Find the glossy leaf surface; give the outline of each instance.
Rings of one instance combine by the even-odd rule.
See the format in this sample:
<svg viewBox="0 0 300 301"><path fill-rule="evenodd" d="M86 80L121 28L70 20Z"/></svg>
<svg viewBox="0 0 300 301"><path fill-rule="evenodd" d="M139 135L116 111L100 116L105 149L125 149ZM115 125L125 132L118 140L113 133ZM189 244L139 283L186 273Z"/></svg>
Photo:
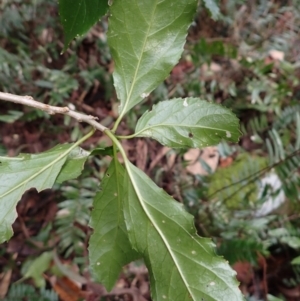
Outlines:
<svg viewBox="0 0 300 301"><path fill-rule="evenodd" d="M175 148L186 147L200 148L206 146L218 144L223 139L228 141L237 142L240 135L239 126L239 122L236 116L229 110L224 107L195 98L186 98L184 99L178 98L171 100L163 101L154 106L152 110L144 113L138 122L135 131L135 136L142 137L149 137L155 139L164 145Z"/></svg>
<svg viewBox="0 0 300 301"><path fill-rule="evenodd" d="M15 158L1 157L0 168L0 243L9 239L12 235L12 230L11 226L17 216L16 209L16 205L25 191L31 188L35 188L39 191L52 187L57 178L61 181L70 179L80 174L84 162L90 153L84 151L77 147L76 148L71 144L57 146L46 152L38 154L21 154Z"/></svg>
<svg viewBox="0 0 300 301"><path fill-rule="evenodd" d="M108 40L113 58L115 62L114 81L118 97L121 102L120 109L120 115L122 116L135 105L141 101L163 81L168 75L173 67L178 61L182 53L188 28L191 23L196 10L197 0L163 0L143 1L123 0L121 1L114 1L111 7L111 16L109 22Z"/></svg>
<svg viewBox="0 0 300 301"><path fill-rule="evenodd" d="M65 44L64 51L72 40L72 39L76 37L84 34L105 14L107 10L108 6L108 0L59 0L59 12L62 25L63 25L65 37Z"/></svg>
<svg viewBox="0 0 300 301"><path fill-rule="evenodd" d="M215 300L233 301L244 300L234 277L235 273L226 262L215 254L214 246L210 239L197 237L192 217L183 209L182 205L176 202L140 170L126 160L126 191L124 203L125 219L129 236L132 246L142 254L149 271L152 295L153 300L158 301L211 301Z"/></svg>
<svg viewBox="0 0 300 301"><path fill-rule="evenodd" d="M92 212L90 226L95 230L90 239L89 247L90 265L94 275L98 281L105 285L108 290L112 289L124 265L139 257L137 253L133 250L129 242L123 214L123 203L122 199L124 196L123 186L124 178L124 169L117 160L113 160L110 165L101 184L101 192L97 193L94 202L94 208Z"/></svg>

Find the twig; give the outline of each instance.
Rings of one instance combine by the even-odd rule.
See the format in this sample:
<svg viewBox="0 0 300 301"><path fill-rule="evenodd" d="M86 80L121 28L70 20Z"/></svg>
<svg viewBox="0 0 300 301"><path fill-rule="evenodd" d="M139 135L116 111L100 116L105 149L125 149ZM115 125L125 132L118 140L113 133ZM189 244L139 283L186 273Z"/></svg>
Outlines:
<svg viewBox="0 0 300 301"><path fill-rule="evenodd" d="M24 105L39 109L46 112L51 115L60 114L67 115L75 119L79 122L84 122L89 124L98 130L102 132L108 129L97 121L95 121L99 118L91 115L88 115L74 111L67 107L49 106L51 105L41 103L35 100L30 96L20 96L7 93L0 92L0 99L6 101Z"/></svg>

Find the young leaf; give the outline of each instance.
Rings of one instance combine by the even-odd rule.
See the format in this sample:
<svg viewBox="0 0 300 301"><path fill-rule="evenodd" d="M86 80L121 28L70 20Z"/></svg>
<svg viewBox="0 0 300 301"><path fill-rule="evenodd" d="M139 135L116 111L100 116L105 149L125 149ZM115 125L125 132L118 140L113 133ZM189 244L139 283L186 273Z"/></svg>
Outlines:
<svg viewBox="0 0 300 301"><path fill-rule="evenodd" d="M123 266L133 260L138 258L138 254L133 250L129 242L123 214L123 206L122 201L124 193L123 191L124 169L115 158L111 163L102 182L102 190L96 196L94 202L94 208L92 212L90 226L95 230L90 239L89 248L90 265L93 273L99 282L103 283L108 290L112 289L119 275Z"/></svg>
<svg viewBox="0 0 300 301"><path fill-rule="evenodd" d="M219 5L216 2L216 0L204 0L204 3L206 7L210 12L212 16L213 19L215 20L219 17L220 13Z"/></svg>
<svg viewBox="0 0 300 301"><path fill-rule="evenodd" d="M123 0L121 1L115 1L111 7L111 16L109 22L108 40L113 58L115 62L114 81L118 97L121 101L120 110L120 117L143 99L163 81L168 75L172 68L178 61L182 53L188 28L192 21L197 5L197 0L165 0L141 1Z"/></svg>
<svg viewBox="0 0 300 301"><path fill-rule="evenodd" d="M186 98L184 99L178 98L176 99L163 101L154 106L152 110L145 112L138 122L136 128L134 136L141 137L149 137L155 139L164 145L175 148L186 147L200 148L206 146L218 144L223 139L228 140L233 142L237 142L240 135L239 126L239 122L236 116L229 110L224 107L195 98Z"/></svg>
<svg viewBox="0 0 300 301"><path fill-rule="evenodd" d="M61 22L63 26L65 35L65 42L64 51L66 49L73 38L77 36L82 35L88 31L106 12L108 7L108 0L59 0L59 11Z"/></svg>
<svg viewBox="0 0 300 301"><path fill-rule="evenodd" d="M173 200L170 196L157 186L140 170L126 160L125 188L124 209L126 226L132 246L143 255L148 268L152 287L152 296L154 301L197 301L201 300L210 301L238 301L244 300L234 277L235 273L226 262L215 254L214 246L210 239L197 237L192 216L185 212L181 205Z"/></svg>
<svg viewBox="0 0 300 301"><path fill-rule="evenodd" d="M0 164L0 243L9 239L12 235L12 230L11 226L17 215L16 210L16 206L22 195L27 190L34 187L39 191L52 187L57 178L61 181L70 179L80 174L83 164L90 153L81 150L77 147L71 144L57 146L46 152L38 154L20 154L17 158L1 157Z"/></svg>

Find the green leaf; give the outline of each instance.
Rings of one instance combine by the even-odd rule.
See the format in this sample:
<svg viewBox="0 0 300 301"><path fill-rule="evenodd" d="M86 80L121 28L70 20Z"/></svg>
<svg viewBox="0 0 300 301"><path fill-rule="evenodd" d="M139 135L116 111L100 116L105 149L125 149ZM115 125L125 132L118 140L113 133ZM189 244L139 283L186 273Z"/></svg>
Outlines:
<svg viewBox="0 0 300 301"><path fill-rule="evenodd" d="M17 203L25 191L33 187L40 191L44 189L51 188L57 179L60 181L70 179L79 174L81 170L84 160L89 154L72 144L66 144L55 147L47 152L39 154L20 154L17 158L1 157L0 162L0 243L9 239L13 234L11 226L17 216L16 209Z"/></svg>
<svg viewBox="0 0 300 301"><path fill-rule="evenodd" d="M108 7L108 1L106 0L59 0L59 9L60 19L64 29L65 37L65 43L64 49L65 51L72 39L87 32L106 12Z"/></svg>
<svg viewBox="0 0 300 301"><path fill-rule="evenodd" d="M77 147L70 152L65 163L58 176L56 179L56 183L61 183L67 180L77 178L81 173L83 169L85 162L90 154L91 153L79 147ZM57 146L50 150L52 151L56 149L60 147L61 146Z"/></svg>
<svg viewBox="0 0 300 301"><path fill-rule="evenodd" d="M111 7L111 15L109 22L108 40L113 58L115 62L114 81L118 97L121 101L120 110L120 117L121 117L144 98L160 84L168 75L173 67L178 61L182 53L188 28L192 21L197 5L197 0L165 0L141 1L124 0L120 1L115 1Z"/></svg>
<svg viewBox="0 0 300 301"><path fill-rule="evenodd" d="M113 146L108 146L110 147L100 148L96 148L92 150L90 155L92 156L101 155L99 156L104 156L108 155L109 156L113 156Z"/></svg>
<svg viewBox="0 0 300 301"><path fill-rule="evenodd" d="M124 194L123 189L124 169L117 160L113 160L110 165L106 173L102 183L102 191L96 195L94 202L94 208L91 217L90 226L95 230L90 239L89 248L90 266L95 276L99 282L103 283L108 290L112 289L124 265L138 258L137 253L132 248L130 244L124 220L122 199Z"/></svg>
<svg viewBox="0 0 300 301"><path fill-rule="evenodd" d="M214 245L210 239L197 237L192 217L184 210L182 205L174 201L168 194L158 187L140 170L126 160L125 189L124 210L127 229L132 246L143 255L148 268L152 287L152 296L154 301L198 301L202 300L209 301L217 300L232 301L243 300L242 294L238 288L238 284L234 277L235 273L225 260L215 254Z"/></svg>
<svg viewBox="0 0 300 301"><path fill-rule="evenodd" d="M300 238L295 236L283 236L280 240L281 243L285 243L286 244L292 248L295 249L299 249L300 247Z"/></svg>
<svg viewBox="0 0 300 301"><path fill-rule="evenodd" d="M22 271L23 277L18 281L22 280L22 281L29 278L33 278L34 282L37 287L45 287L45 280L43 276L43 274L49 267L50 263L53 258L53 253L51 252L44 252L38 257L33 260L26 261L25 265L23 266Z"/></svg>
<svg viewBox="0 0 300 301"><path fill-rule="evenodd" d="M24 115L24 113L19 111L9 110L7 115L0 115L0 120L1 122L12 123L14 122Z"/></svg>
<svg viewBox="0 0 300 301"><path fill-rule="evenodd" d="M204 0L204 3L206 7L210 12L212 16L212 17L214 20L218 19L218 18L220 15L220 11L218 3L217 4L216 0Z"/></svg>
<svg viewBox="0 0 300 301"><path fill-rule="evenodd" d="M294 258L291 262L291 264L296 265L300 265L300 256L298 256Z"/></svg>
<svg viewBox="0 0 300 301"><path fill-rule="evenodd" d="M279 298L272 295L271 294L267 294L267 300L270 301L283 301L286 299Z"/></svg>
<svg viewBox="0 0 300 301"><path fill-rule="evenodd" d="M75 273L74 272L71 268L61 262L56 252L53 252L53 260L55 265L53 265L52 271L56 276L60 277L60 278L64 276L73 281L81 284L85 284L87 281L87 279L83 277L79 274Z"/></svg>
<svg viewBox="0 0 300 301"><path fill-rule="evenodd" d="M200 147L218 144L223 139L228 140L233 142L237 142L240 135L239 126L239 122L235 115L229 110L224 107L195 98L186 98L184 99L178 98L176 99L163 101L154 106L152 111L145 112L138 122L136 128L134 136L141 137L149 137L155 139L164 145L175 148L186 147L200 148Z"/></svg>

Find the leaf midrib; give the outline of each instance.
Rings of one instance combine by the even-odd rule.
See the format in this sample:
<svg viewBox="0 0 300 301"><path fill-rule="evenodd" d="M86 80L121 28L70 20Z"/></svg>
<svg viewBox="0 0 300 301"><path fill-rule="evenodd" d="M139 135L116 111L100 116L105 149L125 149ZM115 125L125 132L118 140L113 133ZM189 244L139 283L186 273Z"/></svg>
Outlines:
<svg viewBox="0 0 300 301"><path fill-rule="evenodd" d="M219 128L210 127L198 125L185 125L179 124L181 125L169 123L167 124L158 124L151 126L146 127L134 134L135 137L139 135L145 131L150 130L151 130L156 127L161 128L166 127L181 128L188 128L207 129L212 130L226 132L224 133L229 132L232 134L233 133L229 130L226 130Z"/></svg>
<svg viewBox="0 0 300 301"><path fill-rule="evenodd" d="M142 58L144 54L144 50L146 46L147 42L148 39L150 35L149 34L150 28L151 28L153 23L153 19L157 6L157 1L159 0L155 0L155 7L149 21L149 24L148 28L147 33L145 36L144 42L143 45L135 72L130 89L126 99L124 107L121 113L119 118L123 118L122 117L126 112L128 105L134 89L136 82L137 75L141 64ZM125 86L126 88L126 83Z"/></svg>
<svg viewBox="0 0 300 301"><path fill-rule="evenodd" d="M120 227L121 223L121 216L122 212L121 207L122 202L121 197L122 199L121 193L122 187L121 189L121 184L120 180L121 180L119 176L118 171L119 166L118 165L119 163L115 156L114 160L115 172L116 179L117 193L118 210L117 227L119 228L115 228L114 239L114 244L116 249L118 247L117 243L117 239L118 233L117 229L123 229ZM121 170L121 165L120 168Z"/></svg>
<svg viewBox="0 0 300 301"><path fill-rule="evenodd" d="M196 300L196 297L194 296L189 288L191 287L192 288L185 280L184 274L179 267L181 265L177 263L176 256L173 251L171 247L168 243L168 241L160 230L159 226L156 223L151 217L151 215L147 209L147 208L144 203L144 202L149 206L153 207L152 208L157 210L158 209L149 203L144 201L144 199L140 194L139 191L138 187L133 179L133 176L131 172L130 166L127 165L128 164L128 160L126 160L125 163L128 168L127 167L127 171L131 180L131 182L133 186L143 209L150 221L157 231L162 239L170 255L173 260L182 279L187 289L191 296L193 296L194 300ZM177 225L179 227L183 229L186 233L188 235L192 237L192 235L185 229L179 224L175 221L174 221ZM224 283L227 283L222 278L218 277L217 273L211 270L215 275L218 279ZM196 243L202 248L203 248L198 240L194 237ZM207 267L197 261L193 261L196 263L201 265L206 269L208 268ZM185 256L191 260L193 260L192 259L181 253L180 254L184 256ZM164 213L160 211L162 214ZM203 293L203 291L200 292Z"/></svg>
<svg viewBox="0 0 300 301"><path fill-rule="evenodd" d="M151 222L162 239L179 273L190 295L193 296L193 300L196 300L195 297L190 290L189 287L188 283L187 283L178 263L177 260L172 251L171 246L169 246L168 241L160 230L159 226L156 224L155 220L152 219L151 215L148 211L143 201L143 197L140 195L138 187L135 182L134 179L131 169L129 165L129 162L126 158L125 163L127 167L127 171L131 180L131 182L137 195L141 205L148 218Z"/></svg>

